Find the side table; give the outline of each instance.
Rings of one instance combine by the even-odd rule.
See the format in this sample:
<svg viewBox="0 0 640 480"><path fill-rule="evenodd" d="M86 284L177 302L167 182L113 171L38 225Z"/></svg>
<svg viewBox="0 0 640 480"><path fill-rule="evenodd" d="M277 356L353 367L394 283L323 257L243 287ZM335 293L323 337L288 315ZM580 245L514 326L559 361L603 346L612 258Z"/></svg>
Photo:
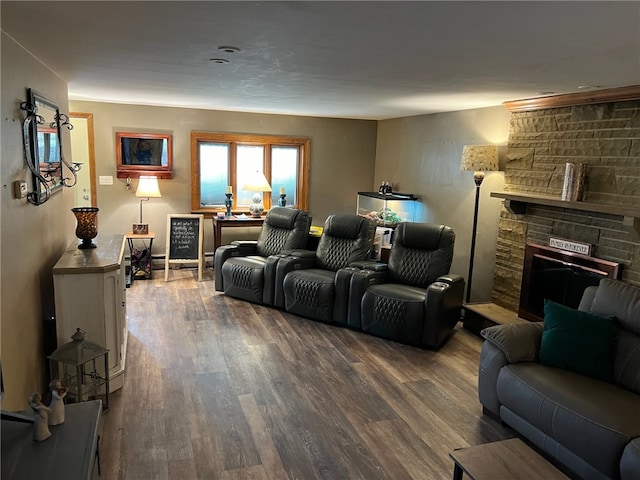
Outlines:
<svg viewBox="0 0 640 480"><path fill-rule="evenodd" d="M212 218L213 223L214 243L214 252L221 245L222 229L226 227L260 227L264 224L265 217L256 218L248 216L239 218L235 216L220 218L214 215Z"/></svg>
<svg viewBox="0 0 640 480"><path fill-rule="evenodd" d="M150 231L148 234L136 234L132 232L127 232L125 236L128 244L130 253L129 272L127 280L127 287L129 287L135 279L152 279L152 249L153 241L155 237L155 233ZM142 241L144 245L144 248L139 258L135 258L134 253L134 241ZM147 247L146 240L149 242Z"/></svg>
<svg viewBox="0 0 640 480"><path fill-rule="evenodd" d="M529 321L518 317L517 313L490 302L481 302L477 303L467 303L463 305L462 310L464 328L479 336L480 331L485 328L500 324L508 324L529 323Z"/></svg>
<svg viewBox="0 0 640 480"><path fill-rule="evenodd" d="M99 473L99 438L101 431L101 421L102 405L100 400L65 405L65 420L63 424L50 427L51 437L42 442L34 442L32 433L33 425L29 423L21 423L2 420L1 453L1 479L7 480L43 479L56 480L91 480L97 478Z"/></svg>

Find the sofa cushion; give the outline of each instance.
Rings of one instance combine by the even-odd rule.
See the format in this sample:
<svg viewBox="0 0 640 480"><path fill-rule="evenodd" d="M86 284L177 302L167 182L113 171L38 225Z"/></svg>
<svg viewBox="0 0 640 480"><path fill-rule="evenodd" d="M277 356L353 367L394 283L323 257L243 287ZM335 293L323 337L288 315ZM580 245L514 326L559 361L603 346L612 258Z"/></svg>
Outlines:
<svg viewBox="0 0 640 480"><path fill-rule="evenodd" d="M590 312L601 315L615 316L623 329L630 331L640 336L640 288L631 285L621 281L606 279L602 279L599 284L595 294Z"/></svg>
<svg viewBox="0 0 640 480"><path fill-rule="evenodd" d="M612 354L614 331L614 317L603 317L593 314L576 310L545 299L544 311L545 317L539 356L541 364L565 369L604 380L609 381L613 379L612 368Z"/></svg>
<svg viewBox="0 0 640 480"><path fill-rule="evenodd" d="M520 417L610 477L618 479L620 459L626 446L631 440L640 436L640 396L612 384L565 370L544 366L534 362L523 362L501 368L497 382L497 392L500 403Z"/></svg>
<svg viewBox="0 0 640 480"><path fill-rule="evenodd" d="M622 329L616 329L613 351L613 359L614 382L640 395L640 335L636 335Z"/></svg>

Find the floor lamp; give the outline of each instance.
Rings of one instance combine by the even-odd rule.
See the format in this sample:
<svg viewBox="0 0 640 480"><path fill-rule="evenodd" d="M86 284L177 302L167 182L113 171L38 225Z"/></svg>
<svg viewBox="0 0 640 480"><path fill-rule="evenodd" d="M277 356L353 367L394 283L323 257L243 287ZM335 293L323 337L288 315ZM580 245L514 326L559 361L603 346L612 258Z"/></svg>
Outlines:
<svg viewBox="0 0 640 480"><path fill-rule="evenodd" d="M469 266L467 282L466 303L470 303L475 250L478 216L480 187L484 179L485 171L493 171L498 170L498 163L497 146L493 145L465 145L463 148L461 164L461 170L466 171L474 171L474 181L476 186L475 201Z"/></svg>
<svg viewBox="0 0 640 480"><path fill-rule="evenodd" d="M140 210L139 223L133 225L133 234L143 234L145 235L149 233L149 225L142 222L143 219L142 214L142 206L144 201L148 201L150 197L157 198L162 197L159 188L157 176L140 176L137 190L135 196L140 198Z"/></svg>

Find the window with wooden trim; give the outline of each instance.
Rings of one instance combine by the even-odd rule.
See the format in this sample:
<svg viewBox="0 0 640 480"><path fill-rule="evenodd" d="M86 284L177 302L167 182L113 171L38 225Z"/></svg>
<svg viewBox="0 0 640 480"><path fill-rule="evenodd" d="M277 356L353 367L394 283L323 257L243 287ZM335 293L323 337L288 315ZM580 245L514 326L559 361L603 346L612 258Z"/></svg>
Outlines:
<svg viewBox="0 0 640 480"><path fill-rule="evenodd" d="M286 205L308 211L308 194L310 159L310 139L302 137L196 132L191 132L191 186L192 212L210 212L225 211L225 193L228 185L232 187L233 213L248 213L254 192L242 190L249 179L256 171L263 173L271 186L272 191L263 193L263 204L266 211L276 204L283 188L286 195Z"/></svg>

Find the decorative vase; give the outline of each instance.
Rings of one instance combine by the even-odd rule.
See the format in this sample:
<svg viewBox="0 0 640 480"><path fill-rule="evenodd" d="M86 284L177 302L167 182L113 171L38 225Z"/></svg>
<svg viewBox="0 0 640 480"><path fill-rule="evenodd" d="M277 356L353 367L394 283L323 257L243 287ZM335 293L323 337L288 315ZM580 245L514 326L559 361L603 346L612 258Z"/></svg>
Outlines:
<svg viewBox="0 0 640 480"><path fill-rule="evenodd" d="M99 210L97 207L76 207L71 209L76 217L77 225L75 232L76 236L83 241L78 247L80 249L87 249L96 248L96 245L90 241L98 235L97 226L97 214Z"/></svg>

